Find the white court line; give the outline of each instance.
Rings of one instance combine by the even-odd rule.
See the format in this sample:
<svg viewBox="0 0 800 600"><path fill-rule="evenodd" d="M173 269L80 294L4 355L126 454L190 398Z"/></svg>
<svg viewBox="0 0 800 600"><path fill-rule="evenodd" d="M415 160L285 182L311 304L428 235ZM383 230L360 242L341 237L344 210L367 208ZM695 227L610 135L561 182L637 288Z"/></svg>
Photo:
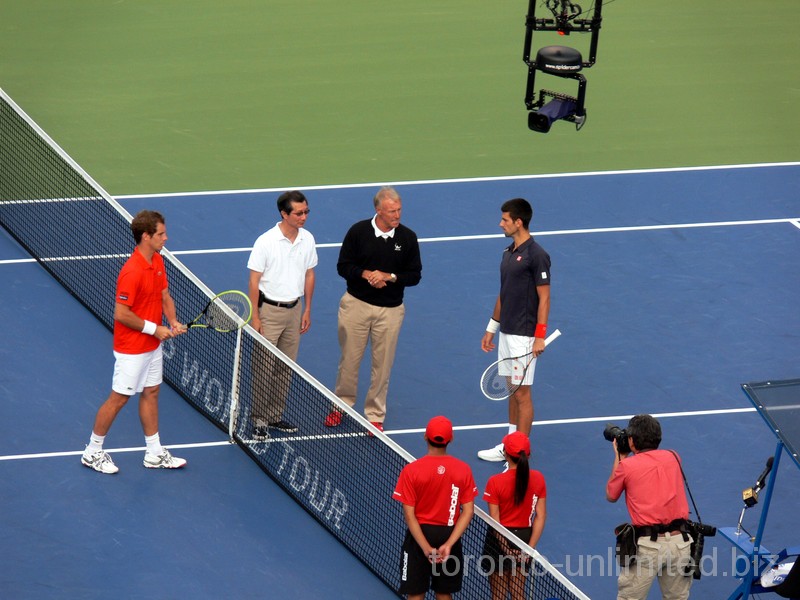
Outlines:
<svg viewBox="0 0 800 600"><path fill-rule="evenodd" d="M616 227L539 231L532 232L534 236L582 235L589 234L644 231L695 228L723 227L788 223L800 228L800 218L783 218L779 219L748 220L740 221L725 221L698 223L688 223ZM479 234L475 235L453 236L425 238L419 238L419 243L427 243L482 240L487 239L498 239L505 238L504 234ZM230 248L187 250L172 251L174 256L245 252L250 252L252 247ZM100 255L96 256L52 258L43 259L47 261L74 260L96 258L123 258L128 255ZM26 259L0 260L0 265L9 264L36 262L34 258ZM319 249L340 247L342 243L323 243L315 246Z"/></svg>
<svg viewBox="0 0 800 600"><path fill-rule="evenodd" d="M333 434L301 435L290 435L288 436L280 435L263 439L242 439L242 443L249 446L263 444L268 444L288 442L321 441L346 439L351 438L361 438L366 437L370 434L367 429L362 430L364 431Z"/></svg>
<svg viewBox="0 0 800 600"><path fill-rule="evenodd" d="M72 451L13 455L0 456L0 461L17 460L74 456L79 456L83 454L83 450ZM173 444L165 445L168 449L183 448L196 448L207 447L228 446L233 445L228 441L221 441L217 442L210 442L183 444ZM124 448L106 449L110 453L133 452L144 452L147 447L131 447L129 448Z"/></svg>
<svg viewBox="0 0 800 600"><path fill-rule="evenodd" d="M116 200L214 195L247 194L281 192L289 189L310 190L353 189L389 185L393 186L488 182L543 179L614 175L639 174L724 170L793 166L800 166L800 162L777 162L775 163L759 163L732 165L717 165L686 167L660 168L581 172L507 176L403 181L391 182L305 186L288 186L273 188L256 188L250 189L168 193L114 196Z"/></svg>
<svg viewBox="0 0 800 600"><path fill-rule="evenodd" d="M748 169L772 167L789 167L800 166L800 162L778 162L749 164L621 170L491 177L427 180L379 183L347 184L319 186L292 187L169 193L115 196L116 200L147 198L162 198L194 196L227 195L278 192L286 189L323 190L374 187L384 185L422 185L543 179L614 175L664 173L722 170ZM775 219L676 224L565 230L532 232L537 236L567 235L597 233L623 232L688 228L784 223L788 222L800 228L800 218ZM420 243L455 241L463 241L502 238L503 234L480 234L473 235L427 238L419 238ZM173 251L174 256L250 252L253 247ZM37 262L32 259L0 260L0 265L28 263ZM317 244L318 248L338 248L342 243ZM64 198L51 201L79 201L84 199L76 199ZM49 259L52 260L68 260L70 257ZM50 202L51 200L39 200L39 202Z"/></svg>
<svg viewBox="0 0 800 600"><path fill-rule="evenodd" d="M25 258L27 259L13 259L1 260L0 263L2 265L27 263L36 262L35 259L29 258Z"/></svg>
<svg viewBox="0 0 800 600"><path fill-rule="evenodd" d="M532 422L534 427L541 426L597 422L620 421L626 421L635 415L623 415L577 418L536 421ZM712 415L724 415L751 412L755 412L756 408L749 408L706 410L651 414L656 418L685 417L690 417ZM462 431L473 430L507 428L509 423L503 423L461 426L454 426L453 429ZM385 431L386 435L395 435L415 433L424 433L425 428L413 429Z"/></svg>
<svg viewBox="0 0 800 600"><path fill-rule="evenodd" d="M629 226L543 231L537 231L531 232L535 236L579 235L586 234L625 232L695 228L720 227L790 223L796 225L800 220L796 218L782 218L780 219L773 219L695 223L664 224L658 225ZM485 234L421 238L417 239L421 243L427 243L482 240L487 239L500 239L505 238L504 234ZM233 252L251 252L253 247L244 247L242 248L214 249L173 251L175 256L187 255ZM323 243L315 245L318 249L325 248L340 248L342 243Z"/></svg>
<svg viewBox="0 0 800 600"><path fill-rule="evenodd" d="M691 417L736 414L757 411L754 407L749 408L704 410L651 414L656 418ZM560 419L533 422L534 427L595 422L626 421L635 415L622 415ZM358 432L354 433L272 438L268 440L242 440L246 444L282 441L310 441L351 437L363 437L367 432ZM22 460L74 456L79 456L83 454L83 450L73 451L12 455L0 456L0 461ZM228 441L179 444L172 444L165 446L171 449L200 448L205 447L234 446ZM454 430L462 431L507 428L509 423L498 423L476 425L454 426ZM425 427L416 429L388 430L384 432L387 436L424 433ZM108 449L108 453L135 452L144 452L146 447L133 447L127 448Z"/></svg>

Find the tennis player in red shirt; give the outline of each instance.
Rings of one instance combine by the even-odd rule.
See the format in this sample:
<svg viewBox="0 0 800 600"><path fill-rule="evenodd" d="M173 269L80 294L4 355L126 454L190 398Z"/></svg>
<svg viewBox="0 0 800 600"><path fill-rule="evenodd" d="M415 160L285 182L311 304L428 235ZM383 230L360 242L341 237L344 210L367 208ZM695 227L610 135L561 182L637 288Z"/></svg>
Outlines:
<svg viewBox="0 0 800 600"><path fill-rule="evenodd" d="M103 449L105 437L120 410L134 394L140 393L139 413L145 437L146 449L143 464L149 468L181 468L187 463L184 459L173 457L167 449L161 446L158 429L158 396L163 372L161 342L185 332L187 328L177 320L175 305L169 293L164 263L160 253L167 239L164 217L158 212L145 210L138 213L130 224L136 246L131 256L122 268L118 277L114 313L114 354L116 359L112 384L112 392L97 413L90 441L80 460L83 465L105 474L116 474L119 469ZM162 325L164 314L170 326Z"/></svg>
<svg viewBox="0 0 800 600"><path fill-rule="evenodd" d="M541 472L529 469L530 443L528 436L518 431L504 436L503 449L509 467L506 472L494 475L488 481L483 498L488 504L490 516L507 528L522 541L533 547L538 543L545 525L546 515L546 486L544 477ZM509 596L513 600L522 600L525 595L526 561L524 555L493 529L488 530L482 563L488 574L493 600L506 600Z"/></svg>
<svg viewBox="0 0 800 600"><path fill-rule="evenodd" d="M428 454L405 466L398 479L393 498L403 503L403 510L408 529L402 548L400 593L408 595L409 600L422 600L429 589L433 589L437 600L450 600L453 593L460 591L463 574L463 554L460 539L471 521L474 511L474 500L478 492L470 467L464 462L447 454L447 447L453 438L452 423L442 415L429 420L425 435L428 447Z"/></svg>

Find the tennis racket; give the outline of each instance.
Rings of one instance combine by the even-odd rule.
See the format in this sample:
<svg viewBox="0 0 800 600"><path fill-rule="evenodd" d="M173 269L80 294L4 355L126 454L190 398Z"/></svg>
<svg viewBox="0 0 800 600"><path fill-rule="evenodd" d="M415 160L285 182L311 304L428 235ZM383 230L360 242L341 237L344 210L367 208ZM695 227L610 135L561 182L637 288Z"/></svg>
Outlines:
<svg viewBox="0 0 800 600"><path fill-rule="evenodd" d="M213 297L199 314L187 325L187 329L197 328L210 329L224 333L232 332L242 328L252 319L252 305L248 296L239 290L228 290L220 293Z"/></svg>
<svg viewBox="0 0 800 600"><path fill-rule="evenodd" d="M534 358L533 351L521 356L506 358L495 362L488 367L481 376L480 385L482 393L489 399L495 401L504 400L514 393L523 383L527 371ZM562 334L557 328L545 340L545 347Z"/></svg>

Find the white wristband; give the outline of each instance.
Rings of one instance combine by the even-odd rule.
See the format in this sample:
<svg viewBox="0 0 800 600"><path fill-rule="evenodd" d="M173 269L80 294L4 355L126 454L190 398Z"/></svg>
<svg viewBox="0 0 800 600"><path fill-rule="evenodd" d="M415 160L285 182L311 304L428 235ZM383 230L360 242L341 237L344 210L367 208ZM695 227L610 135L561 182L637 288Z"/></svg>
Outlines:
<svg viewBox="0 0 800 600"><path fill-rule="evenodd" d="M496 320L492 318L491 317L486 327L486 331L493 334L496 333L499 328L500 323Z"/></svg>
<svg viewBox="0 0 800 600"><path fill-rule="evenodd" d="M143 328L142 333L149 335L153 335L156 333L157 327L156 323L149 321L145 320Z"/></svg>

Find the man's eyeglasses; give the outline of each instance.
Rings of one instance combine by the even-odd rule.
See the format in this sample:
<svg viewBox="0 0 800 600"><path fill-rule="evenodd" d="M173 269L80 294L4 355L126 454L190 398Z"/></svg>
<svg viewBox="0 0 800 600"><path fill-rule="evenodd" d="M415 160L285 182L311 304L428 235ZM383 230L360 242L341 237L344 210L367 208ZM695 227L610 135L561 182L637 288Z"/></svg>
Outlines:
<svg viewBox="0 0 800 600"><path fill-rule="evenodd" d="M291 214L295 216L302 216L307 215L310 213L310 209L305 209L305 210L293 212Z"/></svg>

